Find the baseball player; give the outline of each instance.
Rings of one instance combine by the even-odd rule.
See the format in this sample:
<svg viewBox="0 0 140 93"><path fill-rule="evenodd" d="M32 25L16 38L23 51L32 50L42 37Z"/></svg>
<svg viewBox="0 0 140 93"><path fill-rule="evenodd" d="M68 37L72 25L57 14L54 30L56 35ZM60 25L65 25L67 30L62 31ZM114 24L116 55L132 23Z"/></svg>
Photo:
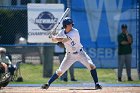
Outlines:
<svg viewBox="0 0 140 93"><path fill-rule="evenodd" d="M48 89L52 82L53 82L59 77L66 71L67 71L72 64L77 61L81 62L81 63L89 69L92 77L95 83L95 89L102 89L102 87L98 82L98 78L96 70L96 66L93 63L91 59L86 53L83 49L83 47L81 43L80 42L80 38L79 33L77 29L73 28L74 24L72 19L70 17L66 17L63 21L63 28L65 29L63 29L56 35L52 37L52 40L55 42L62 42L64 45L66 49L66 53L64 58L60 66L57 70L52 76L48 82L48 83L42 85L41 88L44 89ZM65 35L64 38L62 36L60 37L57 36L61 36L59 35Z"/></svg>

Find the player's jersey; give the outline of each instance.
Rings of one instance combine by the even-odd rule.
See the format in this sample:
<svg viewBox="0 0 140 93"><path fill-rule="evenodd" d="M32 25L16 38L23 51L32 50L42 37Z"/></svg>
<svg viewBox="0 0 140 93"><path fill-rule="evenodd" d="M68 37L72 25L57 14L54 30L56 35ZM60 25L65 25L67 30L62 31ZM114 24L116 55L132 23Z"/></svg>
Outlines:
<svg viewBox="0 0 140 93"><path fill-rule="evenodd" d="M74 52L78 51L83 47L81 43L80 42L80 38L78 30L74 28L72 28L72 29L69 33L65 33L66 35L70 40L64 43L66 50L66 52ZM63 29L63 31L64 31L64 30Z"/></svg>

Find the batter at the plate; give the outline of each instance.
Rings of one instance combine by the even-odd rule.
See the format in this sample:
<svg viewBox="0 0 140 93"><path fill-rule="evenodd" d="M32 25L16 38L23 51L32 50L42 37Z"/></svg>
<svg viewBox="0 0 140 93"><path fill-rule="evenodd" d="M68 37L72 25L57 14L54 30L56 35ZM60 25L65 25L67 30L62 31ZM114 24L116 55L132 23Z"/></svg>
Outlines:
<svg viewBox="0 0 140 93"><path fill-rule="evenodd" d="M83 47L81 43L80 42L80 38L79 33L77 29L73 28L74 24L72 19L70 17L66 17L63 21L63 28L57 35L53 36L52 35L52 40L56 42L62 42L64 45L66 49L66 53L64 58L60 66L54 74L46 84L42 85L41 89L48 89L51 83L54 81L66 71L68 70L71 65L77 61L81 62L83 65L89 69L92 77L95 83L95 89L102 89L102 87L98 82L98 78L96 70L96 66L93 63L91 59L86 53L83 49ZM64 39L62 36L60 35L64 35Z"/></svg>

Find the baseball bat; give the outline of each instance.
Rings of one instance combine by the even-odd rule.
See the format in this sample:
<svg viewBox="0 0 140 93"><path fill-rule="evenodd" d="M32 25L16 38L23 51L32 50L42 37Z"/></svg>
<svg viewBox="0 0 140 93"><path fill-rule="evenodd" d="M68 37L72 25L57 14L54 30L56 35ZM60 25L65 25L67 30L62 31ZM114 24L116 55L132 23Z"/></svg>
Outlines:
<svg viewBox="0 0 140 93"><path fill-rule="evenodd" d="M67 16L70 11L70 8L67 8L58 21L54 27L54 28L50 34L49 35L50 39L51 37L51 35L55 33L57 28L63 19Z"/></svg>

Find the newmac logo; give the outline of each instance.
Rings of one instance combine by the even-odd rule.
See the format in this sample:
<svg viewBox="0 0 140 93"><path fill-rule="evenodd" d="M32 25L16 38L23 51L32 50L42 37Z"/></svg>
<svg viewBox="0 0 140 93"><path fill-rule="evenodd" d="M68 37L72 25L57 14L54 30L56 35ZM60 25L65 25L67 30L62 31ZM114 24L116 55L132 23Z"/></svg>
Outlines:
<svg viewBox="0 0 140 93"><path fill-rule="evenodd" d="M38 25L40 29L47 31L52 29L57 22L58 18L55 18L52 13L48 12L43 12L39 14L39 15L35 20L35 24L37 24Z"/></svg>

